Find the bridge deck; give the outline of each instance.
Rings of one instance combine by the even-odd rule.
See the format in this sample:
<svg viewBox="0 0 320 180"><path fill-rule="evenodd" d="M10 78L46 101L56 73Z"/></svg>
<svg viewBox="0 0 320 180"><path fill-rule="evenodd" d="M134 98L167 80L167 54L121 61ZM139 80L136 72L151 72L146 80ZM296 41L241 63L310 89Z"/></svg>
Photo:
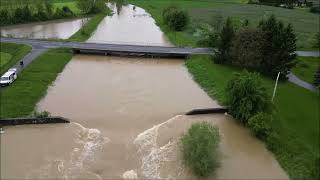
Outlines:
<svg viewBox="0 0 320 180"><path fill-rule="evenodd" d="M27 44L40 48L52 48L65 47L74 49L76 51L80 51L92 53L122 53L135 54L163 56L186 56L200 54L211 54L213 53L212 49L208 48L192 48L186 47L182 48L178 47L151 46L135 45L111 44L89 43L67 42L52 41L44 40L27 39L15 38L1 38L1 42L10 42L14 43Z"/></svg>

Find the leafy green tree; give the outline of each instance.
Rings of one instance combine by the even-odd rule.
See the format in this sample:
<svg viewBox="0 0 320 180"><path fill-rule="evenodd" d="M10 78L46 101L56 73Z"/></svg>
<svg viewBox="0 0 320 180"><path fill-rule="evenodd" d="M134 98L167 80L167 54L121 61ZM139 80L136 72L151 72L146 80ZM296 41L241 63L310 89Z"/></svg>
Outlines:
<svg viewBox="0 0 320 180"><path fill-rule="evenodd" d="M8 10L4 9L2 10L0 10L0 25L5 25L10 23L10 18Z"/></svg>
<svg viewBox="0 0 320 180"><path fill-rule="evenodd" d="M234 77L228 82L226 89L227 99L227 103L229 108L229 112L233 115L233 117L237 119L244 124L247 124L249 118L250 118L259 112L270 112L271 108L271 103L266 88L262 84L261 79L258 73L251 73L245 70L241 73L235 73Z"/></svg>
<svg viewBox="0 0 320 180"><path fill-rule="evenodd" d="M77 0L77 6L83 14L89 14L92 9L94 2L93 0Z"/></svg>
<svg viewBox="0 0 320 180"><path fill-rule="evenodd" d="M231 58L233 66L234 65L235 65L252 69L259 70L260 70L264 55L263 53L267 42L266 41L264 37L264 32L259 29L253 28L245 28L239 30L236 35L232 42L231 53L232 58Z"/></svg>
<svg viewBox="0 0 320 180"><path fill-rule="evenodd" d="M54 14L52 1L48 0L45 0L44 4L45 8L46 11L49 18L51 18L53 15Z"/></svg>
<svg viewBox="0 0 320 180"><path fill-rule="evenodd" d="M22 16L24 21L27 22L32 21L33 20L33 16L31 11L28 5L26 5L22 10Z"/></svg>
<svg viewBox="0 0 320 180"><path fill-rule="evenodd" d="M230 18L227 18L227 19L220 33L219 38L218 48L216 52L215 53L214 62L217 63L221 64L226 63L231 61L231 55L230 50L231 52L232 41L235 35L235 31Z"/></svg>
<svg viewBox="0 0 320 180"><path fill-rule="evenodd" d="M291 24L289 24L285 27L282 22L277 20L273 14L265 21L261 21L258 26L261 30L265 32L265 38L268 43L264 50L264 54L263 67L262 71L267 74L275 78L279 71L284 76L280 76L285 78L289 72L291 68L295 66L296 50L296 37L293 31Z"/></svg>
<svg viewBox="0 0 320 180"><path fill-rule="evenodd" d="M255 115L248 120L248 126L255 135L259 138L263 140L267 140L265 139L271 134L272 130L272 116L268 114L264 113L259 113Z"/></svg>
<svg viewBox="0 0 320 180"><path fill-rule="evenodd" d="M19 23L24 22L23 14L23 10L19 7L17 9L16 7L13 18L15 23Z"/></svg>
<svg viewBox="0 0 320 180"><path fill-rule="evenodd" d="M189 22L189 16L187 12L175 6L170 6L163 10L162 14L164 22L169 28L174 30L177 31L181 31L186 27Z"/></svg>
<svg viewBox="0 0 320 180"><path fill-rule="evenodd" d="M219 164L218 159L218 154L217 149L220 141L220 137L218 128L206 122L199 122L201 123L196 123L191 126L186 134L182 137L181 142L181 149L183 156L184 163L198 176L207 176L218 168Z"/></svg>

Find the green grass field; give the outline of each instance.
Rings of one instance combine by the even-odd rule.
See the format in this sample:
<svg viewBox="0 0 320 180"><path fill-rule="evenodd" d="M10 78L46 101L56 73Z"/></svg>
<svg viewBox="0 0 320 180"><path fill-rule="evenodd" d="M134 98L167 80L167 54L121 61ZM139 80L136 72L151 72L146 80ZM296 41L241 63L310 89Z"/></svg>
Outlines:
<svg viewBox="0 0 320 180"><path fill-rule="evenodd" d="M11 54L2 52L0 50L0 69L3 69L1 68L11 60L12 56Z"/></svg>
<svg viewBox="0 0 320 180"><path fill-rule="evenodd" d="M314 165L315 158L319 155L319 94L307 90L288 82L283 82L279 84L274 103L275 106L277 119L273 123L273 127L280 136L272 143L276 144L273 152L282 166L293 179L299 179L305 177L310 174ZM225 88L228 81L232 76L234 72L240 72L242 69L222 65L214 64L210 58L205 56L195 56L188 60L186 64L195 81L199 83L203 89L207 92L210 97L217 99L223 104L225 104L226 100ZM268 89L268 90L271 97L275 81L268 78L263 77L263 83Z"/></svg>
<svg viewBox="0 0 320 180"><path fill-rule="evenodd" d="M314 82L314 76L317 69L320 65L320 58L312 57L298 57L297 60L297 64L295 68L292 69L293 73L301 79L307 82L312 83Z"/></svg>
<svg viewBox="0 0 320 180"><path fill-rule="evenodd" d="M1 90L0 107L0 118L7 117L21 117L29 115L34 109L37 103L46 93L48 88L58 75L63 70L65 65L71 60L72 54L70 49L53 49L45 53L40 56L35 60L20 74L18 79L12 85Z"/></svg>
<svg viewBox="0 0 320 180"><path fill-rule="evenodd" d="M26 45L22 45L10 43L0 43L1 60L0 67L0 73L1 75L4 73L15 64L22 58L31 51L32 48L31 47Z"/></svg>
<svg viewBox="0 0 320 180"><path fill-rule="evenodd" d="M240 24L244 19L248 19L252 26L256 26L261 19L273 14L278 18L286 23L292 23L299 42L297 43L298 49L316 49L314 46L316 40L315 35L319 30L319 15L298 9L291 10L277 7L258 5L246 4L246 1L236 0L215 0L217 1L209 0L204 0L200 1L192 0L178 0L174 1L168 0L129 0L129 2L145 9L154 17L157 23L167 35L170 40L177 42L176 45L183 45L196 46L195 39L199 39L194 35L198 24L203 23L213 24L214 17L221 16L224 18L231 17L236 24ZM176 33L176 34L169 31L163 24L161 17L161 13L164 8L172 4L180 6L187 10L191 16L192 22L190 26L185 31Z"/></svg>

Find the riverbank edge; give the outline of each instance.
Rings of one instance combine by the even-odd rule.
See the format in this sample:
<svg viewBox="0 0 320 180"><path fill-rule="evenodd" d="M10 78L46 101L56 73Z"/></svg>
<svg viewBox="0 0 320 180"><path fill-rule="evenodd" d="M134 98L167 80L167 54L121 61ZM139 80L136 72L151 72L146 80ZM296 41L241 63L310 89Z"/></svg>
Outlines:
<svg viewBox="0 0 320 180"><path fill-rule="evenodd" d="M265 142L268 148L275 156L281 166L288 174L293 179L299 179L314 175L316 173L315 164L314 164L317 160L319 152L319 149L310 148L310 146L293 137L297 137L296 132L280 133L288 137L281 139L278 135L267 142ZM209 77L214 74L208 73L209 69L213 63L208 56L203 56L194 56L187 60L186 67L193 78L199 85L212 99L216 100L224 106L226 102L226 98L224 86L229 77L228 75L241 70L221 66L221 69L227 76L220 76ZM197 42L190 42L193 38L186 38L183 33L174 32L167 28L162 21L161 14L156 14L157 12L147 5L141 6L141 4L135 4L135 1L128 1L131 3L145 9L155 20L155 22L166 35L171 42L172 43L177 46L194 46ZM306 92L299 87L289 84L290 88L294 88L298 91L302 91L309 96L311 92ZM304 114L302 114L296 119L304 119ZM203 61L191 61L195 58L199 58ZM289 130L283 127L277 127L276 129ZM301 148L293 147L301 145ZM268 83L269 87L273 83ZM280 118L285 118L282 114ZM286 139L292 139L293 140L286 141ZM272 82L269 78L267 81ZM318 99L316 95L314 99ZM290 101L294 99L287 99ZM289 102L285 104L291 104Z"/></svg>
<svg viewBox="0 0 320 180"><path fill-rule="evenodd" d="M106 12L94 15L87 23L83 26L74 34L69 38L68 39L67 41L82 42L83 42L89 39L103 19L107 16L112 15L112 11L108 8L106 11Z"/></svg>
<svg viewBox="0 0 320 180"><path fill-rule="evenodd" d="M7 70L13 66L21 59L29 53L31 52L32 48L31 46L22 44L8 43L1 42L0 45L0 51L6 53L11 54L12 56L8 63L5 64L0 70L0 76L6 72Z"/></svg>

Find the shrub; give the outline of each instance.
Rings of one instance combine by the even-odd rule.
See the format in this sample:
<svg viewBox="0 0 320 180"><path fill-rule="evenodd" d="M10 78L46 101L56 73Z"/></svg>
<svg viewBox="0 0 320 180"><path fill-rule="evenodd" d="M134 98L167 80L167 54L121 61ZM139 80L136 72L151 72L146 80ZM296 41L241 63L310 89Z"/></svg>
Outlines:
<svg viewBox="0 0 320 180"><path fill-rule="evenodd" d="M253 69L260 70L261 66L261 63L263 59L263 52L267 42L265 40L264 36L264 32L258 29L250 28L246 28L239 30L236 35L232 42L231 52L232 60L232 64L235 65L239 66Z"/></svg>
<svg viewBox="0 0 320 180"><path fill-rule="evenodd" d="M73 16L74 14L72 10L67 6L63 6L62 10L66 16Z"/></svg>
<svg viewBox="0 0 320 180"><path fill-rule="evenodd" d="M245 70L241 73L236 73L234 77L229 81L226 88L227 100L227 105L228 103L230 113L237 119L244 124L247 124L248 119L253 116L259 112L269 112L271 108L271 103L266 88L262 84L259 74L255 73L251 73Z"/></svg>
<svg viewBox="0 0 320 180"><path fill-rule="evenodd" d="M219 166L218 159L217 150L220 140L219 132L218 128L213 126L206 122L202 122L200 123L196 123L191 126L186 134L182 137L181 142L182 147L181 148L183 155L184 162L196 175L201 176L207 176L211 173L215 171L215 169Z"/></svg>
<svg viewBox="0 0 320 180"><path fill-rule="evenodd" d="M249 119L248 122L248 126L257 137L263 140L264 140L269 136L272 131L272 116L265 113L259 113Z"/></svg>
<svg viewBox="0 0 320 180"><path fill-rule="evenodd" d="M175 6L170 6L163 10L162 15L164 22L169 28L174 30L177 31L182 31L187 25L189 21L189 16L187 12Z"/></svg>
<svg viewBox="0 0 320 180"><path fill-rule="evenodd" d="M313 13L320 13L320 6L314 6L310 8L310 12Z"/></svg>
<svg viewBox="0 0 320 180"><path fill-rule="evenodd" d="M33 111L33 116L39 118L43 118L51 116L49 115L51 114L47 111L45 111L39 112L35 111L34 113Z"/></svg>

